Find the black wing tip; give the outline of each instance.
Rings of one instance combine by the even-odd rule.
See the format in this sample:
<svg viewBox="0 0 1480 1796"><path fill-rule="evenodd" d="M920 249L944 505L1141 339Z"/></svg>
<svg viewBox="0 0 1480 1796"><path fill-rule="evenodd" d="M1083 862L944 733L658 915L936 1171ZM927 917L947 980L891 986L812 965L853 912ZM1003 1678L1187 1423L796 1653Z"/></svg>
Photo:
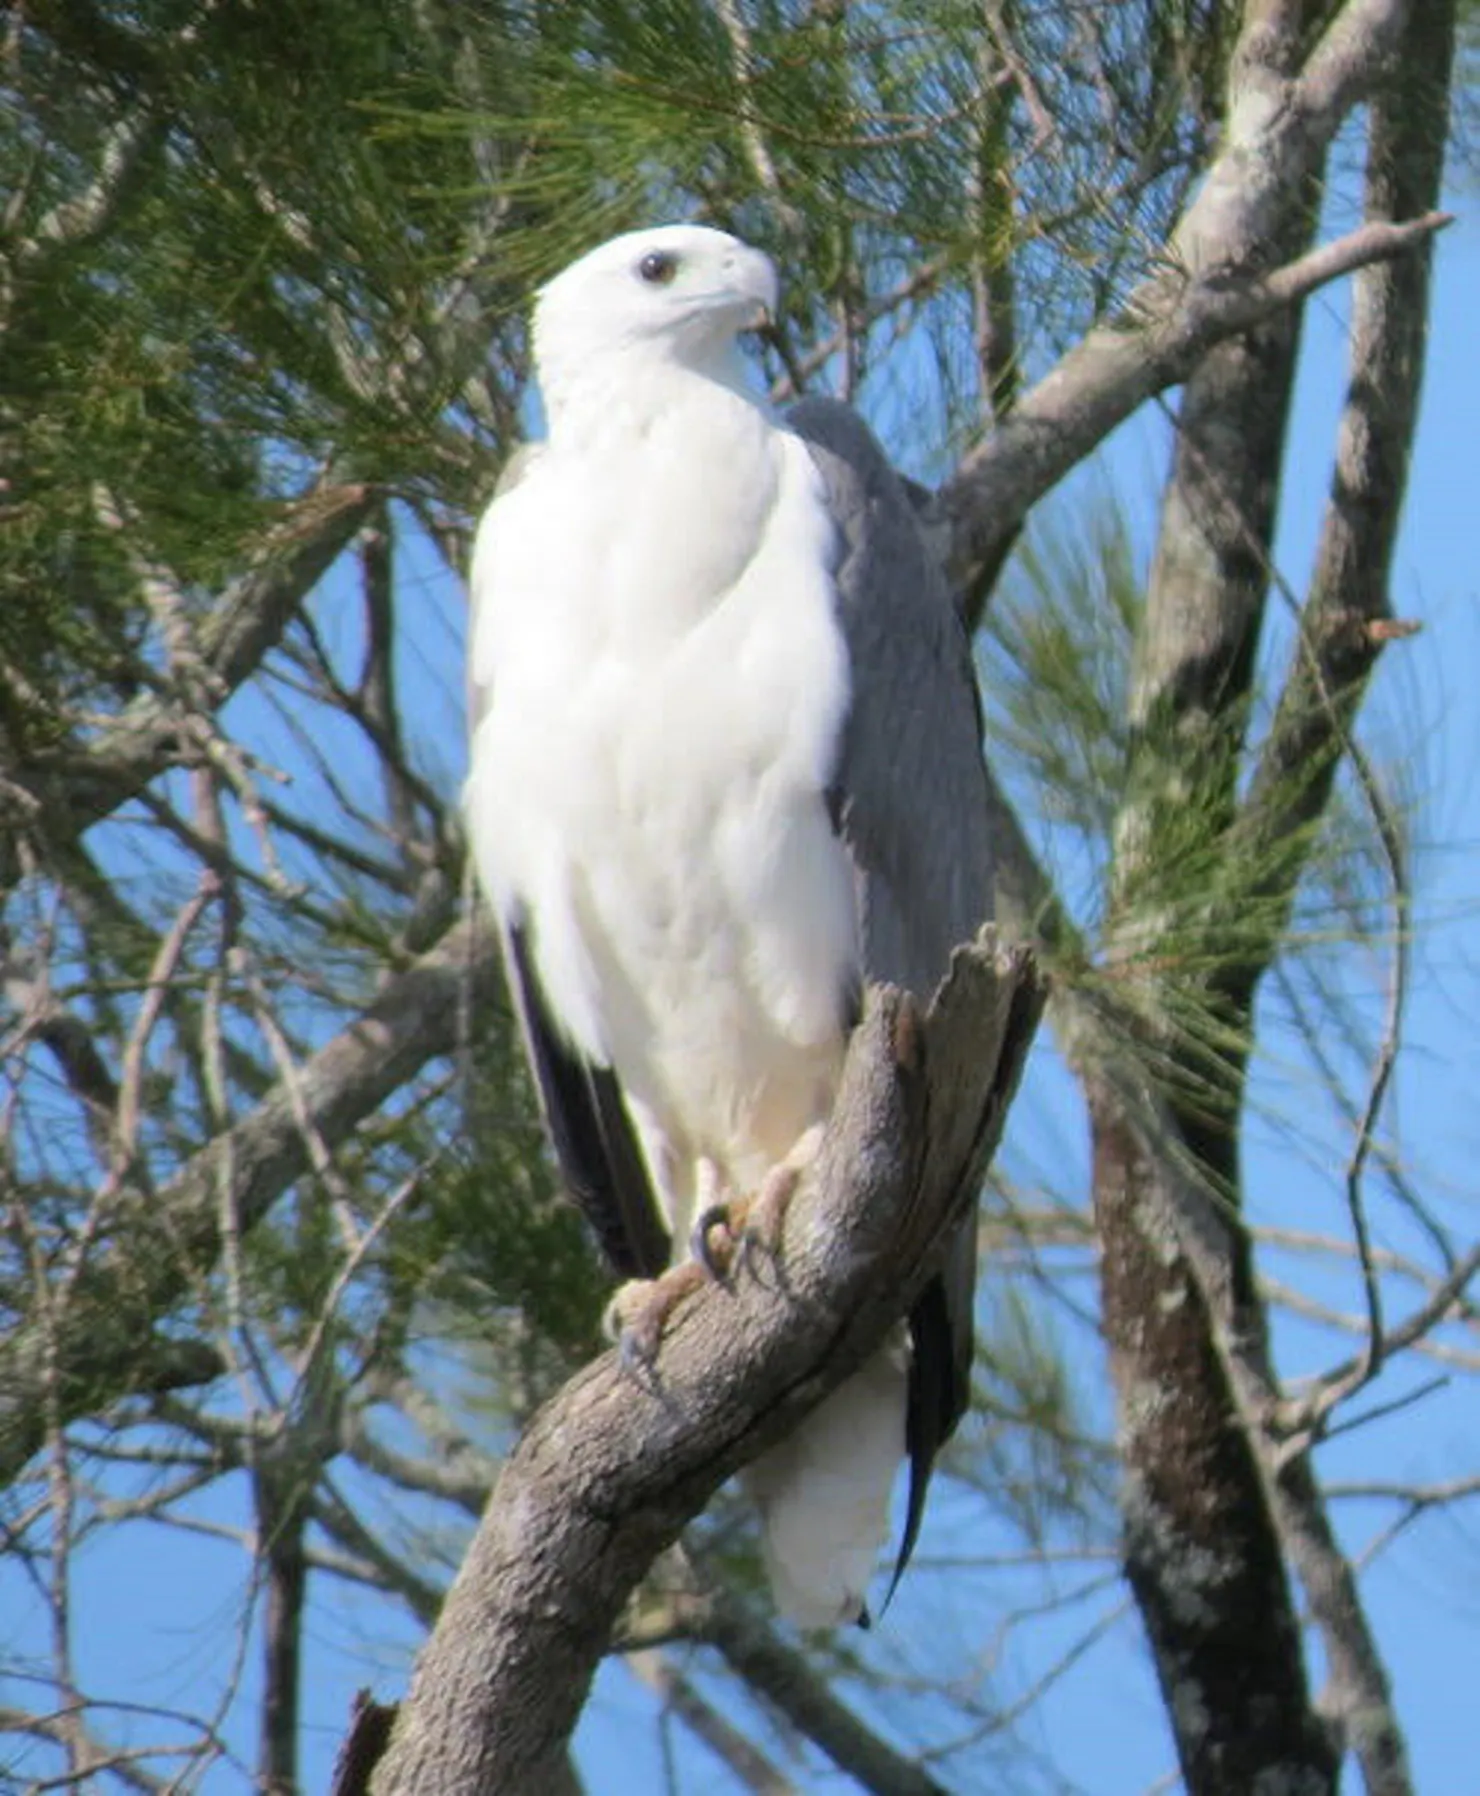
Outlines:
<svg viewBox="0 0 1480 1796"><path fill-rule="evenodd" d="M911 1440L908 1444L910 1465L908 1494L905 1522L886 1593L879 1612L881 1617L887 1613L918 1542L935 1455L934 1449L922 1455ZM860 1626L872 1625L860 1617Z"/></svg>
<svg viewBox="0 0 1480 1796"><path fill-rule="evenodd" d="M587 1060L568 1045L552 1017L537 975L525 928L516 919L505 926L510 972L546 1126L566 1188L595 1233L603 1255L620 1277L654 1278L667 1266L670 1249L647 1168L613 1069Z"/></svg>
<svg viewBox="0 0 1480 1796"><path fill-rule="evenodd" d="M912 1350L906 1418L906 1446L909 1463L909 1487L904 1527L881 1614L887 1611L919 1540L930 1481L938 1454L953 1433L968 1405L968 1392L957 1363L945 1281L937 1276L928 1284L910 1313Z"/></svg>

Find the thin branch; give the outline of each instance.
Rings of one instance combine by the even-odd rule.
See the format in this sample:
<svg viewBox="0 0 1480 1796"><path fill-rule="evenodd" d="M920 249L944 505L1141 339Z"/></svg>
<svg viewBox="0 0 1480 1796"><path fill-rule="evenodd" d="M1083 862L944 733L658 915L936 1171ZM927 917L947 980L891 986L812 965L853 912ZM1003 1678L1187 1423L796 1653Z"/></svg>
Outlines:
<svg viewBox="0 0 1480 1796"><path fill-rule="evenodd" d="M799 1652L783 1643L770 1628L748 1616L735 1603L716 1598L700 1626L701 1637L718 1650L725 1663L802 1735L820 1747L858 1786L879 1796L943 1796L943 1788L931 1773L909 1756L898 1751L836 1696L826 1680Z"/></svg>
<svg viewBox="0 0 1480 1796"><path fill-rule="evenodd" d="M1397 821L1366 754L1349 738L1346 750L1371 814L1385 860L1394 915L1382 1037L1372 1069L1344 1181L1344 1190L1360 1264L1369 1326L1367 1379L1378 1375L1385 1349L1381 1289L1375 1266L1363 1190L1364 1172L1373 1147L1375 1131L1397 1064L1406 1005L1410 962L1409 923L1411 896L1406 857Z"/></svg>
<svg viewBox="0 0 1480 1796"><path fill-rule="evenodd" d="M798 236L801 224L800 215L785 197L783 187L763 131L753 92L753 55L749 31L736 0L710 0L730 42L732 71L739 96L739 128L746 157L760 189L768 195L779 223L789 235Z"/></svg>
<svg viewBox="0 0 1480 1796"><path fill-rule="evenodd" d="M197 1757L199 1749L160 1745L128 1749L116 1748L92 1739L88 1755L94 1773L108 1773L142 1796L163 1796L173 1787L170 1781L144 1771L134 1760L175 1755ZM0 1707L0 1734L27 1735L59 1745L74 1737L81 1720L78 1712L66 1708L38 1715L14 1707ZM49 1788L75 1791L77 1786L69 1772L62 1780L52 1778L30 1781L26 1787L27 1796Z"/></svg>
<svg viewBox="0 0 1480 1796"><path fill-rule="evenodd" d="M1327 1421L1336 1408L1372 1381L1373 1367L1421 1341L1447 1318L1470 1282L1480 1276L1480 1244L1475 1245L1436 1287L1428 1300L1387 1331L1375 1353L1370 1345L1322 1375L1313 1388L1299 1397L1279 1402L1268 1416L1267 1425L1279 1444L1280 1464L1307 1451L1325 1432Z"/></svg>
<svg viewBox="0 0 1480 1796"><path fill-rule="evenodd" d="M262 540L250 571L226 587L197 631L202 659L225 696L253 673L302 600L332 564L379 502L367 488L343 486L321 490L294 504ZM73 840L181 758L185 714L175 701L148 691L82 738L37 754L27 769L23 789L37 803L34 811L0 785L0 825L27 827L52 839Z"/></svg>
<svg viewBox="0 0 1480 1796"><path fill-rule="evenodd" d="M164 1010L168 988L181 962L192 930L218 893L214 874L203 872L196 891L178 913L162 939L147 977L139 1012L125 1047L116 1113L114 1154L107 1178L89 1217L88 1232L79 1244L76 1264L80 1267L93 1230L102 1219L104 1205L115 1195L137 1154L142 1090L149 1042Z"/></svg>
<svg viewBox="0 0 1480 1796"><path fill-rule="evenodd" d="M1266 1276L1260 1279L1260 1289L1269 1302L1295 1315L1302 1316L1328 1327L1360 1337L1364 1344L1360 1358L1365 1356L1370 1319L1365 1310L1360 1313L1342 1311L1280 1281ZM1425 1336L1411 1343L1409 1349L1439 1365L1469 1373L1480 1372L1480 1355ZM1462 1313L1463 1296L1456 1299L1456 1317Z"/></svg>
<svg viewBox="0 0 1480 1796"><path fill-rule="evenodd" d="M390 1550L365 1524L354 1508L333 1489L332 1482L325 1479L312 1502L313 1521L334 1541L375 1580L376 1587L397 1596L424 1627L430 1628L435 1623L446 1593Z"/></svg>
<svg viewBox="0 0 1480 1796"><path fill-rule="evenodd" d="M1392 1500L1419 1509L1438 1508L1480 1497L1480 1474L1431 1484L1413 1484L1377 1479L1340 1480L1329 1482L1326 1487L1328 1497L1335 1499Z"/></svg>
<svg viewBox="0 0 1480 1796"><path fill-rule="evenodd" d="M759 1796L797 1796L797 1787L778 1770L758 1747L698 1691L690 1679L674 1665L669 1654L654 1648L628 1654L626 1661L629 1672L655 1694L666 1711L671 1711L726 1767L743 1787Z"/></svg>
<svg viewBox="0 0 1480 1796"><path fill-rule="evenodd" d="M58 251L73 252L96 240L112 223L156 151L162 146L170 128L153 100L140 106L112 126L103 141L96 174L85 190L53 206L38 222L31 236L18 246L18 258L29 280L35 281L40 273L36 265L43 257Z"/></svg>
<svg viewBox="0 0 1480 1796"><path fill-rule="evenodd" d="M141 1352L155 1325L221 1252L220 1179L227 1176L239 1229L249 1231L310 1162L302 1121L331 1149L430 1060L454 1050L458 994L467 977L491 991L495 951L485 932L467 924L451 930L439 945L389 982L370 1006L300 1068L294 1092L279 1083L250 1114L198 1152L170 1182L149 1195L120 1193L120 1214L127 1210L130 1227L116 1231L120 1245L94 1255L76 1280L68 1302L56 1320L57 1392L64 1421L140 1388L140 1366L154 1363L155 1353ZM15 1477L41 1442L46 1391L45 1336L38 1324L24 1323L0 1343L0 1483Z"/></svg>

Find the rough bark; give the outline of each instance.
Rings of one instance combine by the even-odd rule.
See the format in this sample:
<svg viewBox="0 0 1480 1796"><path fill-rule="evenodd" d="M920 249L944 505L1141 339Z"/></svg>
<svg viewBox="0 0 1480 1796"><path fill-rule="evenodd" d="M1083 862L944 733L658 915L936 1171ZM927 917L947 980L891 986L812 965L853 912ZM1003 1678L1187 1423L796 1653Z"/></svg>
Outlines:
<svg viewBox="0 0 1480 1796"><path fill-rule="evenodd" d="M1131 751L1126 795L1117 818L1106 953L1131 982L1148 1051L1181 1070L1182 1094L1168 1093L1172 1149L1227 1206L1207 1242L1219 1262L1217 1295L1203 1290L1178 1240L1176 1184L1108 1081L1089 1079L1095 1212L1100 1241L1103 1320L1117 1400L1127 1572L1147 1630L1184 1777L1191 1792L1238 1792L1278 1775L1291 1790L1334 1791L1338 1756L1310 1704L1300 1630L1256 1452L1243 1429L1208 1304L1223 1299L1231 1329L1263 1333L1250 1244L1235 1215L1241 1190L1238 1126L1249 1014L1232 1009L1219 1016L1211 992L1175 960L1216 969L1221 954L1214 908L1185 870L1187 854L1217 843L1231 823L1266 591L1300 333L1299 306L1211 350L1186 382L1137 646L1130 699ZM1294 71L1309 6L1251 11L1231 64L1226 131L1229 144L1248 142L1271 88ZM1320 185L1306 146L1303 188L1293 182L1259 220L1268 240L1226 244L1229 259L1261 254L1284 262L1304 249ZM1187 997L1205 1013L1200 1030L1186 1028Z"/></svg>
<svg viewBox="0 0 1480 1796"><path fill-rule="evenodd" d="M1244 820L1246 840L1256 854L1269 842L1300 842L1302 829L1324 810L1351 724L1389 633L1381 627L1392 614L1389 584L1393 548L1401 517L1425 364L1433 248L1426 242L1390 264L1365 270L1354 279L1347 393L1338 429L1336 461L1298 652L1259 763ZM1414 10L1393 75L1371 111L1365 202L1368 217L1408 216L1433 204L1441 191L1455 41L1454 0L1429 0ZM1286 869L1276 896L1292 897L1296 880ZM1288 903L1272 915L1273 926L1287 913Z"/></svg>
<svg viewBox="0 0 1480 1796"><path fill-rule="evenodd" d="M384 1754L395 1719L396 1706L377 1703L366 1688L357 1692L353 1703L349 1728L338 1752L331 1777L329 1796L365 1796L374 1770Z"/></svg>
<svg viewBox="0 0 1480 1796"><path fill-rule="evenodd" d="M1234 1794L1276 1787L1297 1796L1321 1796L1336 1789L1339 1754L1309 1702L1299 1633L1278 1535L1271 1522L1253 1447L1240 1423L1203 1292L1181 1243L1177 1200L1157 1160L1126 1116L1118 1093L1099 1085L1091 1088L1095 1214L1101 1241L1102 1308L1117 1396L1126 1568L1148 1635L1188 1791Z"/></svg>
<svg viewBox="0 0 1480 1796"><path fill-rule="evenodd" d="M539 1796L560 1788L569 1736L621 1608L652 1561L731 1473L780 1435L876 1348L933 1270L949 1229L969 1205L1000 1132L1042 1002L1027 952L986 945L962 953L928 1017L896 990L873 991L853 1042L837 1106L816 1168L790 1209L775 1276L704 1288L673 1313L654 1372L637 1378L610 1353L580 1374L536 1416L499 1482L418 1667L373 1787L378 1796L460 1796L500 1791Z"/></svg>
<svg viewBox="0 0 1480 1796"><path fill-rule="evenodd" d="M1311 820L1322 815L1350 738L1349 729L1388 634L1381 625L1393 615L1389 583L1424 375L1432 256L1427 247L1391 266L1366 270L1354 280L1347 394L1338 428L1335 470L1299 645L1239 826L1241 842L1258 861L1272 841L1295 845L1262 895L1271 930L1283 928L1294 900ZM1290 1459L1272 1439L1263 1448L1273 1511L1320 1633L1329 1672L1323 1707L1358 1760L1369 1796L1408 1796L1413 1787L1389 1681L1357 1590L1355 1574L1335 1538L1307 1451ZM1389 80L1370 110L1365 208L1369 216L1400 216L1433 204L1441 191L1455 45L1455 0L1428 0L1412 9ZM1261 967L1239 969L1250 1006Z"/></svg>

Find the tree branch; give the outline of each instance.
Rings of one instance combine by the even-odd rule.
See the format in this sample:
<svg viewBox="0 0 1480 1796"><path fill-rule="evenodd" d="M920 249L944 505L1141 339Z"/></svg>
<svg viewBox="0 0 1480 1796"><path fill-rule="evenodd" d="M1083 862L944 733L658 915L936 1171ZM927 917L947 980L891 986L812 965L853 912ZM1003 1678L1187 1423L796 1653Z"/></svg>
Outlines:
<svg viewBox="0 0 1480 1796"><path fill-rule="evenodd" d="M1402 252L1443 222L1432 215L1403 225L1368 226L1270 272L1268 247L1284 240L1284 220L1301 204L1330 141L1351 108L1384 74L1407 10L1400 0L1349 0L1314 50L1302 75L1293 75L1289 7L1250 7L1235 66L1239 86L1221 150L1169 243L1164 264L1140 283L1119 315L1086 335L1017 406L1013 414L969 452L936 496L936 509L951 530L949 570L956 591L974 591L1031 506L1143 401L1185 377L1212 345L1263 320L1343 272Z"/></svg>
<svg viewBox="0 0 1480 1796"><path fill-rule="evenodd" d="M874 990L851 1046L839 1099L812 1179L790 1211L776 1279L704 1288L674 1311L654 1377L636 1382L609 1353L572 1380L535 1418L500 1481L420 1661L374 1790L467 1796L492 1784L538 1796L558 1788L569 1735L620 1610L646 1569L728 1476L791 1426L874 1350L934 1269L944 1238L969 1203L997 1138L1042 1005L1027 951L993 948L990 934L982 947L961 951L927 1018L903 993Z"/></svg>
<svg viewBox="0 0 1480 1796"><path fill-rule="evenodd" d="M756 1796L797 1796L796 1786L778 1770L753 1742L710 1703L660 1649L644 1649L627 1656L628 1671L657 1695L665 1711L674 1714L729 1769L733 1777Z"/></svg>
<svg viewBox="0 0 1480 1796"><path fill-rule="evenodd" d="M1300 1628L1275 1522L1216 1342L1217 1331L1264 1336L1250 1243L1236 1216L1247 1013L1217 1011L1201 965L1220 966L1215 892L1241 881L1225 867L1268 575L1302 317L1298 304L1211 348L1185 384L1132 668L1126 786L1117 812L1104 954L1126 983L1126 1054L1180 1068L1181 1078L1165 1091L1166 1141L1154 1146L1103 1070L1088 1075L1104 1328L1116 1392L1127 1572L1145 1623L1186 1782L1197 1793L1249 1788L1278 1768L1317 1787L1335 1787L1335 1754L1311 1707ZM1311 10L1305 1L1279 10L1249 6L1231 64L1225 116L1230 143L1257 141L1271 93L1281 91ZM1201 1284L1185 1252L1175 1251L1176 1162L1230 1207L1224 1226L1207 1228L1201 1244L1217 1275ZM1300 269L1322 192L1317 168L1308 186L1268 203L1263 258ZM1198 250L1213 263L1235 262L1251 248L1234 236L1217 249L1204 237ZM1195 944L1168 956L1164 943Z"/></svg>
<svg viewBox="0 0 1480 1796"><path fill-rule="evenodd" d="M1367 271L1354 284L1349 387L1338 431L1336 465L1296 657L1256 770L1241 825L1255 854L1270 842L1301 842L1304 826L1324 811L1356 710L1389 633L1377 626L1391 617L1389 571L1403 500L1424 369L1431 256L1426 247L1399 262ZM1448 81L1453 42L1453 6L1441 0L1426 9L1424 30L1432 36L1398 78L1396 91L1373 110L1367 197L1368 212L1432 202L1442 178ZM1271 926L1289 911L1303 854L1283 875L1283 902ZM1417 70L1429 71L1421 104L1410 90Z"/></svg>
<svg viewBox="0 0 1480 1796"><path fill-rule="evenodd" d="M308 1517L304 1498L313 1475L309 1469L288 1460L284 1466L269 1451L254 1469L253 1481L265 1593L263 1628L263 1694L259 1713L258 1786L263 1796L293 1796L297 1783L301 1665L308 1568L305 1537Z"/></svg>
<svg viewBox="0 0 1480 1796"><path fill-rule="evenodd" d="M743 1613L734 1603L716 1599L700 1626L700 1636L718 1650L731 1669L803 1734L822 1748L838 1767L874 1796L942 1796L943 1788L918 1762L894 1749L835 1696L825 1680L802 1655L790 1649L768 1629Z"/></svg>
<svg viewBox="0 0 1480 1796"><path fill-rule="evenodd" d="M294 611L375 509L380 500L364 486L337 486L309 496L291 509L264 541L250 570L226 588L197 630L203 669L221 703L251 675L282 632ZM36 829L38 815L49 838L74 839L179 759L188 708L157 692L145 692L85 738L74 736L60 747L36 756L24 770L6 770L15 787L0 782L0 825Z"/></svg>
<svg viewBox="0 0 1480 1796"><path fill-rule="evenodd" d="M1254 326L1344 274L1404 254L1452 222L1449 214L1429 213L1402 223L1366 225L1265 276L1217 271L1192 280L1162 272L1141 286L1121 316L1087 334L985 439L963 457L952 477L937 491L931 509L950 532L948 571L955 590L972 590L981 570L999 560L1002 545L1038 500L1148 398L1185 378L1205 352L1223 339Z"/></svg>
<svg viewBox="0 0 1480 1796"><path fill-rule="evenodd" d="M1388 580L1422 385L1431 257L1423 246L1417 254L1363 273L1354 284L1349 388L1338 431L1336 469L1294 669L1286 684L1238 827L1256 865L1271 845L1285 845L1267 888L1270 953L1289 913L1309 849L1308 827L1326 808L1355 713L1386 635L1378 626L1391 615ZM1359 1758L1369 1796L1406 1796L1412 1786L1385 1668L1357 1593L1354 1572L1334 1536L1308 1455L1287 1456L1277 1436L1266 1431L1259 1444L1278 1525L1321 1632L1330 1672L1329 1707ZM1352 2L1329 34L1321 54L1349 59L1360 29L1388 30L1396 14L1402 31L1390 81L1371 108L1365 210L1373 220L1422 211L1438 198L1442 178L1455 26L1453 0L1412 7ZM1250 1387L1242 1393L1245 1414L1272 1420L1273 1377L1228 1343L1232 1371ZM1249 996L1266 962L1258 960L1240 970Z"/></svg>
<svg viewBox="0 0 1480 1796"><path fill-rule="evenodd" d="M0 1485L13 1480L42 1441L50 1402L63 1422L96 1410L140 1388L141 1360L153 1365L160 1353L144 1346L193 1282L211 1270L221 1248L223 1211L230 1209L237 1234L244 1234L266 1215L281 1193L310 1167L312 1149L304 1118L318 1140L332 1148L429 1061L455 1049L460 992L467 980L491 994L496 956L487 932L465 923L388 984L365 1012L298 1068L292 1092L280 1081L248 1116L197 1152L171 1181L150 1193L127 1187L120 1191L104 1244L57 1289L51 1317L25 1321L0 1343Z"/></svg>
<svg viewBox="0 0 1480 1796"><path fill-rule="evenodd" d="M40 274L37 264L43 256L61 251L73 254L98 238L114 220L168 135L169 124L151 100L115 123L103 140L94 179L83 191L55 204L37 224L31 236L17 248L28 281L35 282Z"/></svg>

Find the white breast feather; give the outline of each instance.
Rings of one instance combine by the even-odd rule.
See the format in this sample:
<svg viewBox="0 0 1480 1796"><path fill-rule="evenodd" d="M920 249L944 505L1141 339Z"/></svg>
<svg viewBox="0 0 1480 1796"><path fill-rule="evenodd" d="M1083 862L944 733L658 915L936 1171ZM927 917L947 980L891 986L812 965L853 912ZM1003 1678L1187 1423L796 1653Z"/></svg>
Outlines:
<svg viewBox="0 0 1480 1796"><path fill-rule="evenodd" d="M710 1157L737 1190L751 1190L830 1107L844 1048L843 998L859 970L853 869L826 812L849 701L849 665L831 588L834 533L820 476L805 446L740 394L692 378L646 398L642 428L612 408L621 442L547 446L526 478L490 508L479 534L472 573L476 605L471 674L493 697L475 735L466 805L480 877L501 917L533 920L537 973L555 1018L579 1051L616 1069L676 1241L687 1239L696 1155ZM905 1361L899 1344L877 1357L746 1475L764 1513L767 1557L778 1601L798 1620L815 1626L855 1616L887 1530L889 1490L904 1447Z"/></svg>
<svg viewBox="0 0 1480 1796"><path fill-rule="evenodd" d="M710 386L697 404L676 407L617 465L547 452L524 482L492 508L478 540L473 576L479 598L473 677L493 684L493 702L476 735L469 798L481 874L500 912L534 917L538 972L554 1013L583 1052L613 1065L626 1089L681 1127L690 1144L733 1160L736 1177L757 1177L790 1143L744 1141L749 1098L794 1055L838 1053L842 997L857 960L851 869L830 827L822 795L832 774L848 698L847 656L834 615L829 565L832 530L817 472L804 446L747 401Z"/></svg>

